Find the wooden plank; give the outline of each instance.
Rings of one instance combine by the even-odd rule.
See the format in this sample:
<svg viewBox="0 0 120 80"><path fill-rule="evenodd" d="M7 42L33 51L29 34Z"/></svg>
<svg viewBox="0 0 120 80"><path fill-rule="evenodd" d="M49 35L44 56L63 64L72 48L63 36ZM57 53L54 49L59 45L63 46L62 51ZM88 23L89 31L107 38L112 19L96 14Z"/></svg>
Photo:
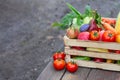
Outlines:
<svg viewBox="0 0 120 80"><path fill-rule="evenodd" d="M114 42L109 42L95 41L91 41L89 40L87 41L75 39L70 39L66 36L64 36L64 44L68 46L76 46L89 47L98 48L111 49L116 50L120 50L120 43Z"/></svg>
<svg viewBox="0 0 120 80"><path fill-rule="evenodd" d="M120 80L120 72L109 71L105 70L93 69L92 70L89 75L87 79L85 80Z"/></svg>
<svg viewBox="0 0 120 80"><path fill-rule="evenodd" d="M65 69L61 71L58 71L54 70L52 63L52 61L50 62L49 63L43 71L39 76L37 79L38 80L60 80L64 73L65 73Z"/></svg>
<svg viewBox="0 0 120 80"><path fill-rule="evenodd" d="M120 71L120 65L116 64L108 63L99 62L99 63L91 61L77 60L71 59L68 61L74 61L80 66L94 68L96 68L108 70Z"/></svg>
<svg viewBox="0 0 120 80"><path fill-rule="evenodd" d="M67 48L69 47L66 48L65 46L65 53L71 55L85 56L94 57L102 58L107 59L120 60L120 54L111 53L107 53L95 52L83 51Z"/></svg>
<svg viewBox="0 0 120 80"><path fill-rule="evenodd" d="M78 72L72 73L71 73L67 71L66 72L61 80L86 80L89 73L91 69L89 68L78 67L80 68L76 71Z"/></svg>

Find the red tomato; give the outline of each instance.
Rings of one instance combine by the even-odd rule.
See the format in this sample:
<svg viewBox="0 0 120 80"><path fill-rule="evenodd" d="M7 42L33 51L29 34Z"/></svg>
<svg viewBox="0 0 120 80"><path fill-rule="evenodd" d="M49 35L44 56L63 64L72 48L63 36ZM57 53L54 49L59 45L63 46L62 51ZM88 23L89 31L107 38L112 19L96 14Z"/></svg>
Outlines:
<svg viewBox="0 0 120 80"><path fill-rule="evenodd" d="M90 32L90 40L97 41L98 41L100 37L100 33L96 30L94 30Z"/></svg>
<svg viewBox="0 0 120 80"><path fill-rule="evenodd" d="M120 34L117 34L115 38L115 41L119 43L120 43Z"/></svg>
<svg viewBox="0 0 120 80"><path fill-rule="evenodd" d="M72 62L68 62L66 66L66 69L70 72L72 73L77 71L78 67L78 65L76 63Z"/></svg>
<svg viewBox="0 0 120 80"><path fill-rule="evenodd" d="M115 53L120 54L120 50L116 50Z"/></svg>
<svg viewBox="0 0 120 80"><path fill-rule="evenodd" d="M57 52L53 54L53 60L60 59L66 60L65 59L66 54L63 52Z"/></svg>
<svg viewBox="0 0 120 80"><path fill-rule="evenodd" d="M59 70L60 70L64 69L66 64L64 60L60 59L56 59L53 63L54 69Z"/></svg>
<svg viewBox="0 0 120 80"><path fill-rule="evenodd" d="M85 50L85 48L84 47L73 46L70 48L74 49L79 50Z"/></svg>
<svg viewBox="0 0 120 80"><path fill-rule="evenodd" d="M115 34L112 32L108 30L104 32L102 36L102 41L109 42L114 42L115 40Z"/></svg>

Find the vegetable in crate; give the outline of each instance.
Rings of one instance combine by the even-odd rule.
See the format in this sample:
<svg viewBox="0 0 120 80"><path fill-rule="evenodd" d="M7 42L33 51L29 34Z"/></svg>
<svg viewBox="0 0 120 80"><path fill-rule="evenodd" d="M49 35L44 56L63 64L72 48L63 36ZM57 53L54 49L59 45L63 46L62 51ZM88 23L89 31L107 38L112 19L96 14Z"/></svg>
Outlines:
<svg viewBox="0 0 120 80"><path fill-rule="evenodd" d="M87 32L80 32L77 38L80 40L89 40L89 34L91 33Z"/></svg>
<svg viewBox="0 0 120 80"><path fill-rule="evenodd" d="M77 56L72 58L76 60L81 60L90 61L92 59L90 57L84 56Z"/></svg>
<svg viewBox="0 0 120 80"><path fill-rule="evenodd" d="M104 62L104 59L100 58L94 58L94 61L97 62Z"/></svg>
<svg viewBox="0 0 120 80"><path fill-rule="evenodd" d="M90 24L83 24L80 28L80 32L82 32L87 31L90 26L88 25Z"/></svg>
<svg viewBox="0 0 120 80"><path fill-rule="evenodd" d="M77 38L78 34L79 34L79 30L77 28L73 27L69 27L66 32L67 37L71 38L69 39L73 39Z"/></svg>
<svg viewBox="0 0 120 80"><path fill-rule="evenodd" d="M102 41L109 42L114 42L115 40L115 34L109 30L108 30L104 32L102 36Z"/></svg>
<svg viewBox="0 0 120 80"><path fill-rule="evenodd" d="M90 22L90 26L88 30L88 31L97 30L99 31L100 29L97 24L95 19L92 19Z"/></svg>
<svg viewBox="0 0 120 80"><path fill-rule="evenodd" d="M115 28L116 31L119 35L120 33L120 12L119 12L116 23Z"/></svg>
<svg viewBox="0 0 120 80"><path fill-rule="evenodd" d="M100 39L100 33L96 30L92 30L94 31L90 31L90 40L97 41Z"/></svg>
<svg viewBox="0 0 120 80"><path fill-rule="evenodd" d="M120 34L116 34L115 37L115 41L119 43L120 43Z"/></svg>

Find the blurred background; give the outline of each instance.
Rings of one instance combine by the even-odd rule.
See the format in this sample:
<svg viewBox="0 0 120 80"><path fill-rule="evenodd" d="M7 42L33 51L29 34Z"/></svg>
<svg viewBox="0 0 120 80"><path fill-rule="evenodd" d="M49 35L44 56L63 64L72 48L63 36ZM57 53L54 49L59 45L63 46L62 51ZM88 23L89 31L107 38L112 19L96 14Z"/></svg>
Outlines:
<svg viewBox="0 0 120 80"><path fill-rule="evenodd" d="M45 67L50 61L53 53L58 50L62 49L64 45L63 42L62 37L64 36L65 32L64 30L60 30L56 28L52 28L51 25L53 22L58 21L67 13L70 11L66 5L66 1L67 2L71 4L82 13L83 12L86 5L89 4L93 9L97 9L100 14L105 17L107 17L116 18L120 9L120 0L0 0L0 80L36 80L39 75Z"/></svg>

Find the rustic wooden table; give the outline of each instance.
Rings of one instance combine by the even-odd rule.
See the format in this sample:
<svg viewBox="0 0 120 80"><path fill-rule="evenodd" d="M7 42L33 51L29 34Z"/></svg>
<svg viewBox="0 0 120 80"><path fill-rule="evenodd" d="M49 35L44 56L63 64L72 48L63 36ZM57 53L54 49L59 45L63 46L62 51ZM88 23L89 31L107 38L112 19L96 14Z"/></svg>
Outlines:
<svg viewBox="0 0 120 80"><path fill-rule="evenodd" d="M43 71L39 76L37 79L38 80L120 80L120 72L110 71L97 69L93 69L89 68L79 67L78 71L74 73L70 73L64 69L65 70L59 71L54 70L53 66L52 65L52 61L50 62L49 63Z"/></svg>

